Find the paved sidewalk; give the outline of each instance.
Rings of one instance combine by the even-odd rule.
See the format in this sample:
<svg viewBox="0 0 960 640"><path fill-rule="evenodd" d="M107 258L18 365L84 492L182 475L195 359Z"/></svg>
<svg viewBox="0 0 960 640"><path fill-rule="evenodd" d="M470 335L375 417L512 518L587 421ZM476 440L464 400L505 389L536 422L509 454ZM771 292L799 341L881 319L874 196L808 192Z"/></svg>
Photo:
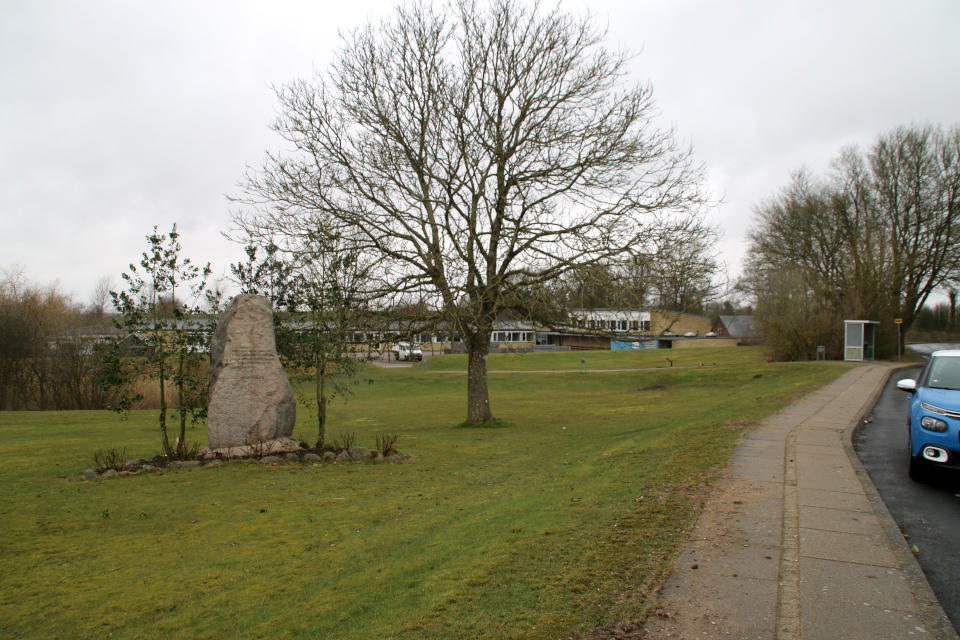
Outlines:
<svg viewBox="0 0 960 640"><path fill-rule="evenodd" d="M851 444L851 434L875 402L895 365L873 364L858 367L748 432L735 452L729 469L714 491L660 596L663 614L648 618L646 638L706 638L836 640L891 638L957 638L905 542L859 462Z"/></svg>

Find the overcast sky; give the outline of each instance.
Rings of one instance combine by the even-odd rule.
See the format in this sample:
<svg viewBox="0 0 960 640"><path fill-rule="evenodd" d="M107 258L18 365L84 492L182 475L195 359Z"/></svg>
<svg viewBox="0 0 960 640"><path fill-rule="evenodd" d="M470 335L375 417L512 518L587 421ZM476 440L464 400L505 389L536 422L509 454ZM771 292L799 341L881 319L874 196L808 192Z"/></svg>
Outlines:
<svg viewBox="0 0 960 640"><path fill-rule="evenodd" d="M242 249L220 237L231 216L225 194L235 193L246 164L259 165L266 150L283 146L269 127L277 105L270 87L325 68L339 40L337 33L392 12L392 1L312 2L291 0L178 2L0 0L0 268L20 264L40 284L57 280L81 302L88 302L97 277L122 273L147 248L144 238L157 224L162 232L178 222L185 256L211 264L217 274L243 256ZM712 215L724 231L723 259L738 273L754 205L787 183L790 171L804 165L819 173L845 144L869 145L876 136L897 126L929 121L947 126L960 120L960 4L954 0L785 2L710 0L567 0L563 4L573 11L591 11L610 31L610 43L642 52L630 65L636 79L652 82L663 128L673 126L707 168L713 193L726 199Z"/></svg>

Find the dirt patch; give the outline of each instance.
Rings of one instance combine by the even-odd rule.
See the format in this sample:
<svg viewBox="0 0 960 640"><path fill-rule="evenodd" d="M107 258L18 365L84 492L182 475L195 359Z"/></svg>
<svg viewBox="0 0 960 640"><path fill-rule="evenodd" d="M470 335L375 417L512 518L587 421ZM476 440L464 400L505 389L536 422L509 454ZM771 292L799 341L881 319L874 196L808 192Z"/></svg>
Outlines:
<svg viewBox="0 0 960 640"><path fill-rule="evenodd" d="M618 621L608 625L595 627L585 634L578 633L574 635L570 636L571 640L601 640L616 639L633 640L645 638L646 634L640 622L624 621Z"/></svg>
<svg viewBox="0 0 960 640"><path fill-rule="evenodd" d="M636 390L639 391L663 391L668 390L668 387L664 385L658 384L642 388Z"/></svg>
<svg viewBox="0 0 960 640"><path fill-rule="evenodd" d="M651 635L645 627L650 618L669 618L671 614L657 602L665 581L671 573L676 557L688 543L691 531L698 521L703 508L714 492L715 481L723 471L723 467L715 467L682 483L643 487L635 501L639 503L658 502L653 512L663 508L658 505L689 499L696 503L689 524L675 530L680 544L671 551L660 549L652 551L647 558L652 570L644 581L619 594L617 604L632 600L645 603L638 618L627 620L622 619L582 631L573 631L562 637L568 640L610 640L614 639L639 640L661 636ZM638 510L620 517L617 522L621 531L631 530L630 519L648 517ZM670 536L675 535L672 529L659 534Z"/></svg>
<svg viewBox="0 0 960 640"><path fill-rule="evenodd" d="M745 420L739 419L741 420L735 420L726 424L724 428L731 429L740 429L752 427L757 425L758 423L754 422L750 422Z"/></svg>

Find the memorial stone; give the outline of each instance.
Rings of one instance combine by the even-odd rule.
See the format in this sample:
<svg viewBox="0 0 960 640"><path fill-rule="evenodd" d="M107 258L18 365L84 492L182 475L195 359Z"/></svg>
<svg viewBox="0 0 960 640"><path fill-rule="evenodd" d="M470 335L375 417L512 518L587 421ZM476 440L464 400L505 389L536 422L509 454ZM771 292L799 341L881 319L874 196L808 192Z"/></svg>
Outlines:
<svg viewBox="0 0 960 640"><path fill-rule="evenodd" d="M281 365L276 349L272 310L269 301L262 296L243 294L234 298L221 315L211 342L210 353L210 389L208 415L209 447L203 451L205 456L218 455L229 457L244 455L260 455L297 450L301 447L291 436L295 425L296 407L292 386Z"/></svg>

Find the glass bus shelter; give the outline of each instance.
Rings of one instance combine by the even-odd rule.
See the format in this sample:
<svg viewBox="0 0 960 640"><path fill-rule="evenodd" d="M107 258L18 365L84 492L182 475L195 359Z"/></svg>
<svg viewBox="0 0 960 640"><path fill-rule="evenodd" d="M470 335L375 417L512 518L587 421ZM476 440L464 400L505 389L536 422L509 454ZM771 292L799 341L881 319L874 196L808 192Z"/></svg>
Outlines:
<svg viewBox="0 0 960 640"><path fill-rule="evenodd" d="M845 335L844 356L844 361L874 361L876 331L876 326L879 325L879 321L860 320L844 320Z"/></svg>

